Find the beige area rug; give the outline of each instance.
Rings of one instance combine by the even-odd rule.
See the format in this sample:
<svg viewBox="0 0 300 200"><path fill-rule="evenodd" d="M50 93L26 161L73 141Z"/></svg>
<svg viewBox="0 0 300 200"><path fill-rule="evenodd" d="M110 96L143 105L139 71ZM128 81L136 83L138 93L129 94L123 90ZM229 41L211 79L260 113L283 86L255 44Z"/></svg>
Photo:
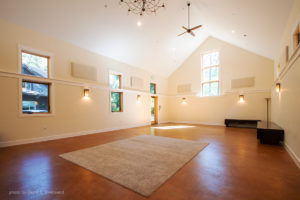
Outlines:
<svg viewBox="0 0 300 200"><path fill-rule="evenodd" d="M207 143L203 143L187 140L169 138L165 137L145 135L135 137L101 145L60 155L61 157L92 171L145 196L149 196L165 182L169 178L173 175L189 161L208 145Z"/></svg>

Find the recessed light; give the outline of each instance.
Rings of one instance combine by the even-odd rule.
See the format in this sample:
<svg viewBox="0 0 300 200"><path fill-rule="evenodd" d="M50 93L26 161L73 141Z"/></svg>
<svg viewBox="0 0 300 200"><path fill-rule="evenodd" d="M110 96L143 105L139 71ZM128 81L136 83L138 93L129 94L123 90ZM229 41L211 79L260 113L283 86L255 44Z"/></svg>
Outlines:
<svg viewBox="0 0 300 200"><path fill-rule="evenodd" d="M230 31L234 34L236 31L234 30Z"/></svg>
<svg viewBox="0 0 300 200"><path fill-rule="evenodd" d="M140 20L137 22L137 26L140 27L142 26L142 22Z"/></svg>

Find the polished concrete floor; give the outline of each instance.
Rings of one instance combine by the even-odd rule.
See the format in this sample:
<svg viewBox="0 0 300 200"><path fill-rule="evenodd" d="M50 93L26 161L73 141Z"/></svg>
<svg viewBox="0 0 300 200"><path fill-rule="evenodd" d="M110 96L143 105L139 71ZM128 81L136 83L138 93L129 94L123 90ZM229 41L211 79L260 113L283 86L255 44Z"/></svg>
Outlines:
<svg viewBox="0 0 300 200"><path fill-rule="evenodd" d="M274 199L287 200L300 199L300 171L283 147L279 146L262 145L257 142L255 129L244 129L209 126L201 126L177 124L162 124L164 125L149 126L84 136L5 148L0 149L0 199L66 199L71 200L82 199L86 200L101 199L108 200L112 199L119 200L147 199L140 195L81 167L59 157L60 154L135 136L143 134L149 134L167 137L192 140L209 143L209 145L152 194L148 199L162 200L204 199L209 200L225 199L252 200L269 200Z"/></svg>

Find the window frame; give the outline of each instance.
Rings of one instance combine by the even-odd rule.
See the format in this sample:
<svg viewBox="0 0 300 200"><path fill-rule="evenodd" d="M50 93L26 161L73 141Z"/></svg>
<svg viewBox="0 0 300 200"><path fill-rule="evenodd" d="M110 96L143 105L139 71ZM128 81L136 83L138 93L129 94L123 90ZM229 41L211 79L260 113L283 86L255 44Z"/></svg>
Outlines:
<svg viewBox="0 0 300 200"><path fill-rule="evenodd" d="M123 113L124 109L123 99L123 95L124 95L122 90L123 86L123 74L119 72L111 70L109 70L108 80L109 92L109 107L110 113ZM112 111L112 107L111 96L112 93L120 93L120 111ZM111 88L110 85L110 75L120 76L119 77L119 88Z"/></svg>
<svg viewBox="0 0 300 200"><path fill-rule="evenodd" d="M122 113L123 111L123 92L120 91L110 90L110 100L109 98L110 105L109 103L110 107L110 113ZM120 95L120 111L112 111L112 103L111 101L112 97L112 93L119 93Z"/></svg>
<svg viewBox="0 0 300 200"><path fill-rule="evenodd" d="M157 89L156 85L157 87L156 83L150 82L150 83L149 87L150 85L149 89L150 91L149 91L152 95L156 95L157 93ZM151 85L152 83L154 86L154 93L151 93Z"/></svg>
<svg viewBox="0 0 300 200"><path fill-rule="evenodd" d="M204 52L200 54L201 58L201 97L217 97L221 95L221 85L220 87L221 79L221 67L220 54L220 50L218 49L215 50ZM203 60L204 55L215 53L216 52L218 52L219 54L219 65L208 66L204 67L203 62L204 58ZM218 83L218 95L214 95L204 96L204 90L203 88L204 84L208 84L211 83ZM210 81L204 81L204 70L208 69L212 69L210 68L218 68L218 80Z"/></svg>
<svg viewBox="0 0 300 200"><path fill-rule="evenodd" d="M299 19L294 26L293 30L292 28L291 39L291 49L290 47L291 51L289 57L290 60L290 56L294 54L299 47L300 45L300 43L298 43L297 38L299 41L299 35L295 35L300 33L300 19Z"/></svg>
<svg viewBox="0 0 300 200"><path fill-rule="evenodd" d="M48 79L50 75L50 56L47 56L32 52L25 50L22 49L21 52L21 74L27 76L31 76L35 77L44 78ZM23 60L22 53L24 53L40 57L46 58L47 60L47 77L36 76L32 75L24 74L22 73L23 69Z"/></svg>
<svg viewBox="0 0 300 200"><path fill-rule="evenodd" d="M36 49L30 47L26 47L22 45L18 45L18 72L21 76L19 79L19 117L28 117L47 116L51 116L55 115L54 102L54 83L55 82L51 81L52 75L52 63L53 57L54 57L52 53L46 52ZM22 87L23 81L32 83L47 84L48 86L48 112L32 113L24 113L23 110L23 100ZM22 71L22 54L23 52L37 56L43 57L48 59L48 67L47 71L48 73L48 77L43 77L31 75L23 74Z"/></svg>
<svg viewBox="0 0 300 200"><path fill-rule="evenodd" d="M110 73L109 76L109 87L112 89L122 89L122 75L120 74ZM119 78L119 88L114 88L110 87L110 77L111 75L116 76L120 77Z"/></svg>
<svg viewBox="0 0 300 200"><path fill-rule="evenodd" d="M52 83L48 82L37 81L35 80L22 79L21 83L23 84L23 82L27 82L37 84L41 84L48 85L48 112L43 112L33 113L29 113L23 112L23 93L22 96L22 114L27 114L25 115L30 114L30 115L35 114L50 114L52 113L51 102L51 87Z"/></svg>
<svg viewBox="0 0 300 200"><path fill-rule="evenodd" d="M28 47L22 45L18 45L18 72L20 75L29 77L45 79L51 79L52 77L52 61L54 57L53 54L48 52L39 50L34 48ZM42 77L38 76L28 75L22 73L22 54L23 52L26 53L41 57L48 58L48 68L47 73L48 71L48 77Z"/></svg>
<svg viewBox="0 0 300 200"><path fill-rule="evenodd" d="M117 71L111 70L109 70L108 75L108 86L110 89L111 90L118 90L123 88L123 73ZM111 88L110 85L110 75L114 75L119 76L119 88Z"/></svg>
<svg viewBox="0 0 300 200"><path fill-rule="evenodd" d="M42 78L37 79L37 78L34 79L26 77L27 78L19 78L19 117L43 117L54 116L55 114L54 99L54 89L55 89L54 85L56 85L52 82L50 82L43 80L40 79ZM49 85L48 90L48 103L49 111L48 113L44 112L40 113L24 113L23 110L23 102L22 85L23 81L36 83L47 84Z"/></svg>

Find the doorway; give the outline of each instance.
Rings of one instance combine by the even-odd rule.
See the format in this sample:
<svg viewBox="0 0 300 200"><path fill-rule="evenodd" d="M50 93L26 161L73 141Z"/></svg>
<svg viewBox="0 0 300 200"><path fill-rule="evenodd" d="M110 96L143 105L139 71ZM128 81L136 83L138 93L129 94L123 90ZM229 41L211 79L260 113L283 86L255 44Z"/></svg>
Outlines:
<svg viewBox="0 0 300 200"><path fill-rule="evenodd" d="M158 122L158 98L155 96L151 96L151 124L157 124Z"/></svg>

